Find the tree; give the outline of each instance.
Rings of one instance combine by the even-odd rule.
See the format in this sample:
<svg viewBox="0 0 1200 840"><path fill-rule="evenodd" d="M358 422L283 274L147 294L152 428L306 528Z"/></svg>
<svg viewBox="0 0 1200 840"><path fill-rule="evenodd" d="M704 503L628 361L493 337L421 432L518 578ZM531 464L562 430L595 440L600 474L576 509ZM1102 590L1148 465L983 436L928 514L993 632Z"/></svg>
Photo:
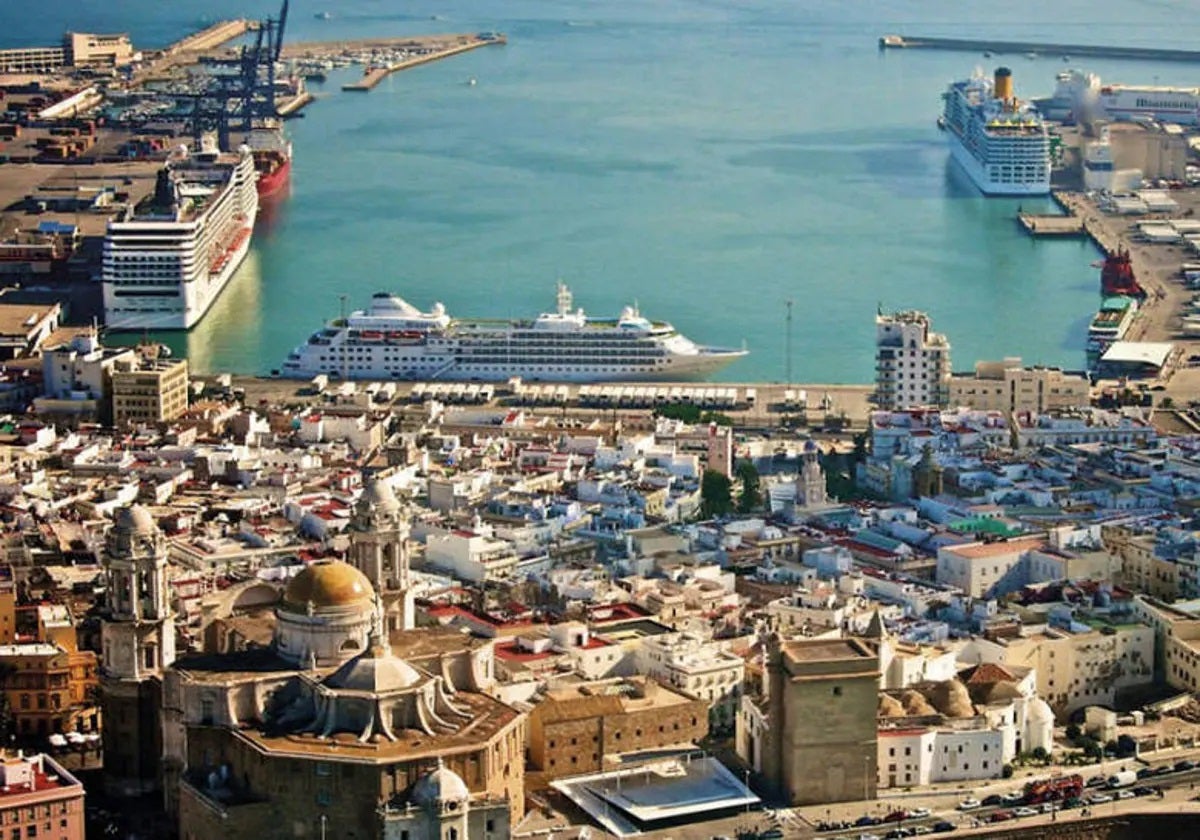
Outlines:
<svg viewBox="0 0 1200 840"><path fill-rule="evenodd" d="M703 475L701 485L701 513L704 518L710 518L727 515L732 511L732 483L728 477L714 470L706 470Z"/></svg>
<svg viewBox="0 0 1200 840"><path fill-rule="evenodd" d="M741 494L738 505L738 513L749 513L757 507L760 497L759 474L752 461L744 461L737 467L737 474L741 482Z"/></svg>
<svg viewBox="0 0 1200 840"><path fill-rule="evenodd" d="M1044 747L1038 746L1033 749L1030 756L1036 761L1043 763L1049 763L1050 755Z"/></svg>
<svg viewBox="0 0 1200 840"><path fill-rule="evenodd" d="M1067 739L1073 744L1078 745L1078 742L1081 735L1081 729L1077 724L1071 723L1066 727L1065 734Z"/></svg>
<svg viewBox="0 0 1200 840"><path fill-rule="evenodd" d="M1014 766L1010 763L1004 765L1002 771L1002 777L1006 779L1011 778L1014 773Z"/></svg>
<svg viewBox="0 0 1200 840"><path fill-rule="evenodd" d="M1121 734L1116 741L1116 754L1120 757L1136 756L1137 752L1137 742L1133 737L1127 734Z"/></svg>
<svg viewBox="0 0 1200 840"><path fill-rule="evenodd" d="M1103 750L1102 746L1098 740L1090 736L1085 735L1080 740L1080 744L1086 756L1091 759L1098 760L1103 757Z"/></svg>

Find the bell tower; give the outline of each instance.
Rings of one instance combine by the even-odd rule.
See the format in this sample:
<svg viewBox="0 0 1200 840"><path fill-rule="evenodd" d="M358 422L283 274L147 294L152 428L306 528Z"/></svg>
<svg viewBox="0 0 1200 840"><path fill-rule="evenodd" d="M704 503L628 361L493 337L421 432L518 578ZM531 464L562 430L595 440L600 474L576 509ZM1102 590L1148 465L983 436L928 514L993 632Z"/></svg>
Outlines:
<svg viewBox="0 0 1200 840"><path fill-rule="evenodd" d="M355 508L348 531L350 539L349 562L365 575L385 603L385 625L388 630L412 629L414 625L414 608L410 577L409 541L410 531L409 521L389 484L373 475L369 480Z"/></svg>
<svg viewBox="0 0 1200 840"><path fill-rule="evenodd" d="M102 661L100 686L104 720L104 745L107 788L115 795L137 796L155 790L159 784L159 757L161 753L161 689L163 672L176 660L176 634L168 591L166 541L148 510L138 505L119 509L105 538L102 559L107 584L102 629Z"/></svg>

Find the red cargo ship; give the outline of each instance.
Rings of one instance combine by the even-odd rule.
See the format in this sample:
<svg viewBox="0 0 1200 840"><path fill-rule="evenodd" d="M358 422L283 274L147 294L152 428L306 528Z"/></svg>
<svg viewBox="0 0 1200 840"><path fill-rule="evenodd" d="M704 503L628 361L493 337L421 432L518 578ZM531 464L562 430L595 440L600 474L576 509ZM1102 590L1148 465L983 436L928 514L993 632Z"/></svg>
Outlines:
<svg viewBox="0 0 1200 840"><path fill-rule="evenodd" d="M280 192L289 183L292 152L292 146L280 127L253 129L246 141L252 151L257 176L257 191L260 199L272 196Z"/></svg>
<svg viewBox="0 0 1200 840"><path fill-rule="evenodd" d="M1108 255L1105 260L1101 272L1101 285L1102 293L1105 297L1120 295L1138 298L1144 298L1148 295L1145 290L1137 281L1133 271L1129 252L1125 250L1119 250Z"/></svg>

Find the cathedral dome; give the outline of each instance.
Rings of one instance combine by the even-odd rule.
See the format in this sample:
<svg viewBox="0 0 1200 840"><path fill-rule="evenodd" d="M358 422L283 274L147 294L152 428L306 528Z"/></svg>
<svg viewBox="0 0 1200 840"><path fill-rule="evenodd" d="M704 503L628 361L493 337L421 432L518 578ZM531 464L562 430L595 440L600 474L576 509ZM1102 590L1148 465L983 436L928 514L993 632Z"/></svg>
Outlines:
<svg viewBox="0 0 1200 840"><path fill-rule="evenodd" d="M374 596L373 589L368 579L354 567L341 561L320 561L310 564L288 582L283 601L288 608L303 610L311 603L315 608L359 605L371 602Z"/></svg>
<svg viewBox="0 0 1200 840"><path fill-rule="evenodd" d="M347 662L325 681L331 688L379 694L405 689L421 681L421 674L412 665L384 650L369 648L363 653Z"/></svg>
<svg viewBox="0 0 1200 840"><path fill-rule="evenodd" d="M416 805L439 805L444 802L466 802L469 798L469 789L461 777L444 766L439 758L439 765L436 769L420 779L413 788L411 799Z"/></svg>
<svg viewBox="0 0 1200 840"><path fill-rule="evenodd" d="M114 517L114 528L130 534L153 534L158 530L154 518L146 508L140 505L133 505L118 510Z"/></svg>

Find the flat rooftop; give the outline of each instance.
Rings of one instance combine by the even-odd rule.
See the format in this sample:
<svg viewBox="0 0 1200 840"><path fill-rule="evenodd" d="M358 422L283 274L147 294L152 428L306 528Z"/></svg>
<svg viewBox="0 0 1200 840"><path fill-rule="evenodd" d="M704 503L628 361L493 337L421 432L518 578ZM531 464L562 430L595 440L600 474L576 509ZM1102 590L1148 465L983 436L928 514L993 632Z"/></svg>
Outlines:
<svg viewBox="0 0 1200 840"><path fill-rule="evenodd" d="M821 662L853 659L851 660L876 659L877 655L856 639L831 639L829 640L806 640L786 642L783 647L784 653L795 662Z"/></svg>

